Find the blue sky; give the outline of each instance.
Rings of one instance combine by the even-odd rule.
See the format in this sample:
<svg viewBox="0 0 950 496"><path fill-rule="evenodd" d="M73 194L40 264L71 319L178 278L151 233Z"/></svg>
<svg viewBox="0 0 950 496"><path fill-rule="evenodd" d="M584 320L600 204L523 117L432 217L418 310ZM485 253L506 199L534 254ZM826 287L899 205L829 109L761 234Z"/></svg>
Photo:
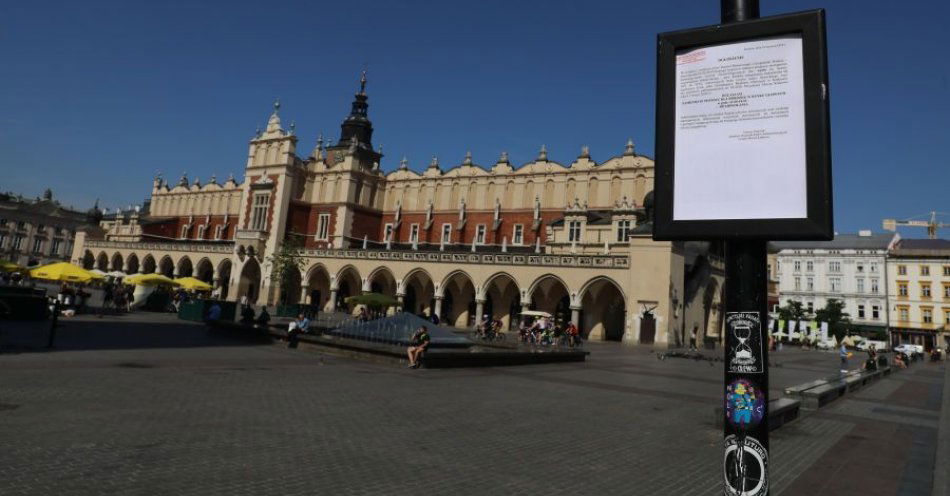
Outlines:
<svg viewBox="0 0 950 496"><path fill-rule="evenodd" d="M517 165L532 160L543 143L552 159L568 164L586 144L597 161L620 153L627 138L634 138L638 153L653 156L655 37L657 32L713 24L719 19L717 0L645 2L559 1L401 2L357 2L23 2L6 4L0 23L0 159L3 172L0 188L33 196L50 186L61 201L86 208L97 198L111 208L142 201L157 170L174 180L185 170L193 177L241 175L250 136L265 122L275 97L281 97L284 125L296 120L300 154L308 154L320 132L337 139L364 64L369 68L370 115L375 127L374 143L384 145L384 169L394 169L404 154L413 168L422 169L435 154L444 166L459 164L470 149L477 163L492 164L505 149ZM880 229L881 219L950 210L950 161L945 146L950 139L950 35L950 2L919 2L911 9L894 9L892 1L762 2L763 16L826 6L828 12L836 230ZM918 229L904 236L923 237Z"/></svg>

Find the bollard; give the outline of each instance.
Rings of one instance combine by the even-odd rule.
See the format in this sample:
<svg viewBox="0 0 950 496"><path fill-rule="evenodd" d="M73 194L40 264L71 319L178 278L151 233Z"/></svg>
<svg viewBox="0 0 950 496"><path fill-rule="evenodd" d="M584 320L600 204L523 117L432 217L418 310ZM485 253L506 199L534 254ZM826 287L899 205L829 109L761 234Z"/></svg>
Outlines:
<svg viewBox="0 0 950 496"><path fill-rule="evenodd" d="M59 308L60 304L58 300L54 300L53 313L51 322L48 341L47 348L52 348L54 344L55 336L58 325Z"/></svg>

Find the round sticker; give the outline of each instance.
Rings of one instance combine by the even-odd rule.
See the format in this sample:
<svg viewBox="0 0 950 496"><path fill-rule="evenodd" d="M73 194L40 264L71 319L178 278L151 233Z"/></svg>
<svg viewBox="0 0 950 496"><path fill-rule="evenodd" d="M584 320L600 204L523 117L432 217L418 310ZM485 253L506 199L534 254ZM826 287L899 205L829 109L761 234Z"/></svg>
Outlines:
<svg viewBox="0 0 950 496"><path fill-rule="evenodd" d="M729 496L763 496L767 494L769 486L768 475L768 453L757 439L747 436L741 436L731 435L725 438L724 467L724 493Z"/></svg>
<svg viewBox="0 0 950 496"><path fill-rule="evenodd" d="M752 381L745 379L738 379L727 385L725 393L725 414L728 422L736 428L747 429L755 427L760 423L766 412L765 396Z"/></svg>

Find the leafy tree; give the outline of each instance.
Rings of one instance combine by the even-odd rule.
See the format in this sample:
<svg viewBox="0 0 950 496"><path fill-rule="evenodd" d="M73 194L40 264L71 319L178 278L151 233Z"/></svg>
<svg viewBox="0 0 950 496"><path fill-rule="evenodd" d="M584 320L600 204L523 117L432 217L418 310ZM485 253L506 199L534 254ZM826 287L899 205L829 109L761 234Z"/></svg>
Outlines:
<svg viewBox="0 0 950 496"><path fill-rule="evenodd" d="M296 302L296 291L299 291L300 273L306 262L301 252L302 244L299 239L288 237L278 250L267 259L271 266L270 280L280 288L281 300L288 302Z"/></svg>
<svg viewBox="0 0 950 496"><path fill-rule="evenodd" d="M807 310L803 306L801 302L792 300L786 306L778 308L778 315L780 320L790 321L791 320L798 321L807 320L808 314Z"/></svg>
<svg viewBox="0 0 950 496"><path fill-rule="evenodd" d="M815 313L817 322L827 322L829 327L829 331L840 341L845 335L851 323L849 315L843 311L844 305L843 301L835 299L829 299L824 308L818 309Z"/></svg>

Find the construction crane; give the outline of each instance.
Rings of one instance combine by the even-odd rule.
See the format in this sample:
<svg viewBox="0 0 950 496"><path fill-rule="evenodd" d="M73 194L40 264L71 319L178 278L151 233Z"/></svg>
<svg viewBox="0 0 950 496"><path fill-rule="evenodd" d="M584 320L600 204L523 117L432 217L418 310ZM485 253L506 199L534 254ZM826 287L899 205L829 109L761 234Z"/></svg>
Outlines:
<svg viewBox="0 0 950 496"><path fill-rule="evenodd" d="M926 227L930 239L937 239L937 230L941 228L950 228L950 223L937 222L937 215L950 215L946 213L942 212L931 211L928 220L916 220L912 218L904 220L886 219L883 220L883 229L889 231L896 231L897 226L922 227ZM918 219L925 216L917 216Z"/></svg>

